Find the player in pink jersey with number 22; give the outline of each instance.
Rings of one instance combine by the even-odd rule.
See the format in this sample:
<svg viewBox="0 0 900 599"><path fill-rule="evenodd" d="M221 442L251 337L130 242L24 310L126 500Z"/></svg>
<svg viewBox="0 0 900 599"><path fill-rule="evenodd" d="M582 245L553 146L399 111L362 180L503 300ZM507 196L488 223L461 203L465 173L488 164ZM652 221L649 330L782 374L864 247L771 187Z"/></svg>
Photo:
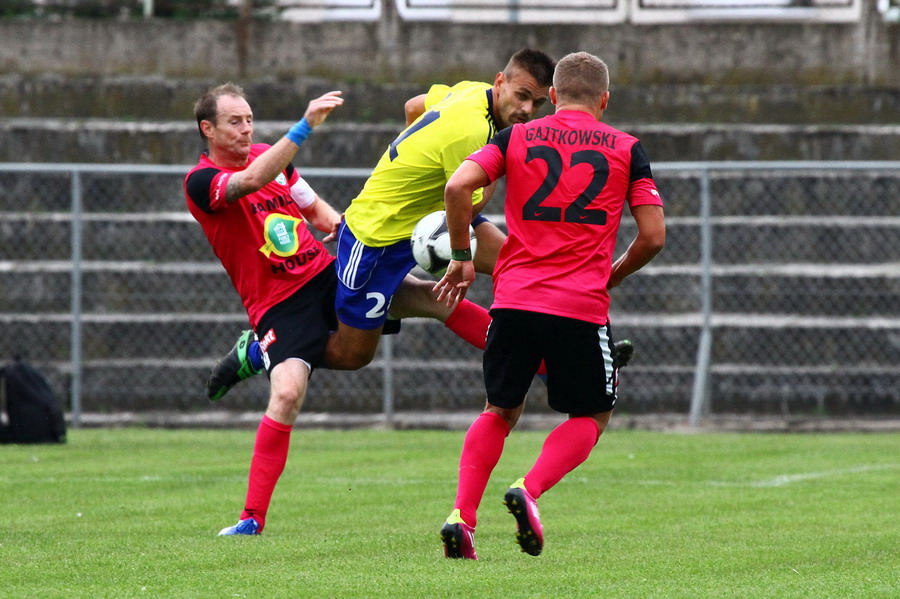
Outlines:
<svg viewBox="0 0 900 599"><path fill-rule="evenodd" d="M505 439L520 417L526 392L542 359L546 363L549 406L570 417L549 434L533 467L506 491L504 502L517 521L517 538L523 552L539 556L545 543L536 500L587 459L609 421L616 399L617 377L609 319L609 290L648 263L662 248L666 237L663 209L646 154L636 138L600 122L609 100L609 75L604 61L584 52L567 55L556 66L549 96L556 109L553 115L506 128L464 161L446 184L445 199L453 258L445 276L435 286L439 301L459 302L474 279L468 236L472 191L506 175L505 212L509 235L501 247L494 274L494 301L490 311L492 319L483 360L488 405L466 433L460 460L458 488L453 510L440 532L447 557L476 559L474 544L476 513L490 476L501 455ZM637 225L637 235L616 262L612 260L618 228L626 203Z"/></svg>

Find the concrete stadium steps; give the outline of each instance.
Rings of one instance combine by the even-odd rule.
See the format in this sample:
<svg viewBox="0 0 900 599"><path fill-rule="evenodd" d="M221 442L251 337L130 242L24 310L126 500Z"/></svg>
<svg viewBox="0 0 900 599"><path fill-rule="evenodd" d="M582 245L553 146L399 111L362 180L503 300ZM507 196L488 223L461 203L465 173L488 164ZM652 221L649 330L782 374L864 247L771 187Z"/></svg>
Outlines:
<svg viewBox="0 0 900 599"><path fill-rule="evenodd" d="M723 265L746 264L782 264L799 263L849 265L869 263L874 255L886 263L900 263L900 217L824 220L784 217L774 217L757 221L742 219L713 225L714 263ZM155 264L211 261L213 255L199 226L187 214L177 215L112 217L93 215L82 227L82 259L89 261L134 262L149 261ZM68 261L71 255L69 239L71 226L67 215L48 215L0 213L0 244L4 249L3 259L19 261ZM667 246L653 266L692 265L700 261L700 227L698 219L673 217L667 221ZM623 225L619 239L620 253L635 233L630 221Z"/></svg>
<svg viewBox="0 0 900 599"><path fill-rule="evenodd" d="M884 372L774 373L748 375L713 370L710 383L713 413L730 413L800 415L874 415L895 413L898 408L896 375ZM84 371L82 409L87 412L104 413L126 411L174 410L188 412L200 412L216 409L263 412L268 395L267 380L262 376L240 383L220 403L209 402L204 393L209 367L205 365L181 367L146 364L139 368L88 366ZM400 411L456 412L461 410L476 411L483 407L484 391L479 362L464 370L440 371L405 370L394 373L394 409ZM617 413L621 417L655 412L684 413L689 412L693 373L690 369L662 370L629 367L621 375ZM304 405L306 412L339 412L370 413L381 409L358 389L382 389L384 381L380 362L355 372L318 371L311 381L308 397ZM535 381L527 397L527 412L549 414L544 383ZM55 389L67 389L68 376L54 375Z"/></svg>
<svg viewBox="0 0 900 599"><path fill-rule="evenodd" d="M875 170L837 171L825 169L816 171L714 171L710 184L712 217L742 217L788 215L812 217L825 216L879 217L888 214L900 214L900 178ZM83 209L87 213L104 213L116 215L139 212L162 217L175 213L188 220L182 181L191 166L186 163L167 167L175 172L162 174L85 172L80 175ZM68 213L71 209L71 174L62 172L30 172L0 171L0 212ZM666 205L667 217L696 217L700 212L700 180L698 171L676 170L658 163L653 175ZM363 186L370 169L358 168L339 177L316 174L315 170L307 170L304 175L318 194L343 211ZM498 183L497 198L487 211L497 214L502 212L503 180Z"/></svg>
<svg viewBox="0 0 900 599"><path fill-rule="evenodd" d="M900 122L900 90L888 86L838 85L735 84L730 85L674 84L621 85L613 81L608 117L618 121L645 122L806 123L844 123L871 124ZM193 102L207 89L222 82L214 79L182 79L153 76L66 76L55 74L8 73L0 76L0 103L9 117L55 117L104 118L124 120L191 120ZM309 100L331 90L342 90L346 102L333 116L333 120L378 123L402 120L404 101L428 90L429 83L380 83L304 77L295 79L247 81L243 86L251 101L257 120L295 120L299 118Z"/></svg>
<svg viewBox="0 0 900 599"><path fill-rule="evenodd" d="M711 217L764 217L776 215L785 216L826 217L851 216L855 218L871 216L880 217L900 214L900 177L879 171L848 171L830 170L826 169L812 171L739 171L718 170L713 172L710 181ZM654 170L654 178L665 203L666 217L695 217L700 214L700 175L693 171L674 171L657 164ZM625 218L623 224L629 224Z"/></svg>
<svg viewBox="0 0 900 599"><path fill-rule="evenodd" d="M213 313L239 314L244 310L223 268L217 263L187 263L157 264L143 263L85 263L81 278L81 305L84 313L93 314L119 313L126 314L158 313L163 314L191 311L201 314ZM4 268L8 263L0 262L0 313L13 313L25 306L32 313L64 313L70 310L71 278L71 262L35 263Z"/></svg>
<svg viewBox="0 0 900 599"><path fill-rule="evenodd" d="M720 160L900 160L900 124L878 124L836 125L661 123L633 122L610 119L609 123L640 138L652 161ZM126 122L97 119L12 118L0 120L0 134L5 142L0 149L0 162L56 162L186 164L194 162L203 148L195 123L188 121L158 121ZM298 153L296 163L316 167L350 167L371 168L402 128L400 123L380 124L328 122L306 141ZM294 121L259 121L257 125L256 141L274 142L285 133Z"/></svg>
<svg viewBox="0 0 900 599"><path fill-rule="evenodd" d="M900 374L895 367L900 361L900 347L894 341L900 327L898 319L772 317L744 313L717 316L712 319L712 356L714 364L741 364L751 370L756 366L762 369L761 375L768 377L765 371L826 368L849 373L857 369L874 368L891 372L900 383ZM698 315L677 316L612 313L614 337L632 339L637 347L635 364L643 367L694 366L701 322Z"/></svg>
<svg viewBox="0 0 900 599"><path fill-rule="evenodd" d="M214 257L200 226L187 214L168 219L144 216L117 218L106 216L89 220L82 226L82 259L87 260L127 261L151 259L154 263L205 262ZM67 260L71 257L69 215L42 216L30 213L15 215L0 215L0 243L4 248L4 260Z"/></svg>
<svg viewBox="0 0 900 599"><path fill-rule="evenodd" d="M715 364L736 363L774 368L788 365L795 368L826 364L851 370L857 366L893 367L900 362L900 349L894 341L900 327L898 318L841 318L734 313L714 316L713 321L713 356ZM213 361L228 351L240 330L248 326L241 314L146 314L142 315L98 314L86 315L81 328L84 358L88 361L176 360L205 355ZM696 357L697 338L702 322L698 314L642 314L613 311L612 316L614 337L634 339L639 351L639 365L652 367L692 367ZM426 319L405 320L401 332L395 338L394 356L397 360L414 362L434 360L433 367L459 360L480 360L471 347L448 331L440 323ZM9 339L23 340L21 349L42 348L41 360L66 361L69 355L70 329L68 315L3 315L2 323Z"/></svg>
<svg viewBox="0 0 900 599"><path fill-rule="evenodd" d="M214 403L206 398L205 384L212 362L208 365L172 365L158 366L148 363L139 367L123 367L103 365L88 365L83 372L83 389L82 409L87 412L151 411L156 410L198 411L217 409L233 411L264 411L268 396L268 382L262 375L241 383L230 391L222 401ZM398 411L441 411L478 410L484 407L484 385L479 361L470 368L425 372L421 369L397 370L394 375L395 385L394 408ZM384 379L380 361L353 373L318 370L312 378L304 408L304 412L332 412L371 413L381 410L381 401L372 399L382 391ZM360 393L361 389L372 390L372 393ZM59 382L65 386L65 376Z"/></svg>
<svg viewBox="0 0 900 599"><path fill-rule="evenodd" d="M875 415L895 413L900 406L896 390L900 382L896 374L887 369L872 371L858 371L853 368L835 368L831 371L793 371L773 369L749 374L730 370L727 364L712 370L710 380L711 414L780 414L786 417L804 415L827 415L833 417L868 414ZM673 372L629 367L621 374L616 416L652 413L663 410L685 414L690 411L690 391L694 373L686 371Z"/></svg>
<svg viewBox="0 0 900 599"><path fill-rule="evenodd" d="M715 310L723 314L769 314L817 317L900 317L900 279L896 272L900 267L898 263L884 267L812 265L794 269L751 265L736 272L726 267L715 267L712 282L712 299ZM91 263L82 274L82 310L88 314L173 314L189 312L200 314L241 314L242 307L226 275L218 264L176 264L120 263L101 266ZM672 268L649 266L612 292L613 307L635 313L681 314L700 311L700 276L698 267ZM0 313L15 313L25 306L31 314L66 313L70 308L71 273L68 261L25 268L19 267L6 269L0 261ZM492 299L490 285L484 276L466 297L487 307ZM428 279L426 274L416 271L420 278Z"/></svg>
<svg viewBox="0 0 900 599"><path fill-rule="evenodd" d="M900 407L896 392L899 377L888 368L835 368L831 371L773 368L747 373L745 364L731 371L726 364L713 370L710 381L713 413L868 415L892 414ZM137 365L87 363L82 376L82 409L87 412L150 411L155 410L202 411L212 409L262 412L268 398L268 384L262 375L239 384L219 403L208 402L205 393L206 377L213 362L160 363L149 360ZM422 362L418 368L400 365L393 372L393 408L398 411L439 411L480 410L485 400L480 360L460 362L454 368L439 368ZM639 362L621 372L618 408L619 415L665 412L688 413L694 374L692 367L648 367ZM357 372L316 371L304 407L307 412L346 412L369 413L381 410L380 395L385 384L380 360ZM546 401L546 386L535 380L527 396L528 413L551 413ZM55 389L69 390L69 374L41 366L50 375Z"/></svg>
<svg viewBox="0 0 900 599"><path fill-rule="evenodd" d="M169 172L156 174L132 171L125 174L118 172L86 171L79 174L83 210L86 215L107 214L114 218L127 214L140 213L144 219L160 218L181 219L194 222L187 209L182 183L192 165L184 164L161 167ZM41 171L0 170L0 212L45 214L50 213L70 213L72 208L72 173L57 170ZM339 175L321 175L313 170L305 170L304 175L320 196L343 210L363 186L371 169L357 169L353 171L342 170ZM17 163L9 168L20 168ZM335 172L330 168L326 173ZM107 165L97 165L102 169Z"/></svg>
<svg viewBox="0 0 900 599"><path fill-rule="evenodd" d="M753 264L739 269L714 266L712 280L712 305L717 314L742 314L851 317L873 317L900 318L900 274L900 263L883 267L819 265L806 265L796 268L771 268L767 265ZM635 313L687 313L700 311L700 268L668 268L650 265L612 291L612 308Z"/></svg>
<svg viewBox="0 0 900 599"><path fill-rule="evenodd" d="M898 263L900 259L900 217L874 217L867 219L822 219L782 216L756 218L740 218L731 221L714 218L712 222L713 260L714 264L785 264L800 263L849 265L871 263L873 255L885 262ZM666 248L652 264L656 265L697 264L700 259L701 236L699 219L667 218L666 229ZM621 226L617 248L622 252L634 235L634 226L630 219Z"/></svg>
<svg viewBox="0 0 900 599"><path fill-rule="evenodd" d="M900 262L900 216L851 217L771 215L767 216L713 217L714 262L718 264L767 263L829 263L840 264L869 263L875 255L884 263ZM200 227L185 209L178 212L149 214L85 213L82 225L82 258L86 260L130 261L153 256L155 262L206 262L213 258L212 253ZM68 260L71 254L71 218L69 212L3 212L0 206L0 239L6 260ZM671 216L667 220L667 250L655 261L654 265L695 264L700 261L700 218ZM618 241L620 252L636 233L633 221L627 217L622 220ZM503 226L503 218L494 214L494 220Z"/></svg>

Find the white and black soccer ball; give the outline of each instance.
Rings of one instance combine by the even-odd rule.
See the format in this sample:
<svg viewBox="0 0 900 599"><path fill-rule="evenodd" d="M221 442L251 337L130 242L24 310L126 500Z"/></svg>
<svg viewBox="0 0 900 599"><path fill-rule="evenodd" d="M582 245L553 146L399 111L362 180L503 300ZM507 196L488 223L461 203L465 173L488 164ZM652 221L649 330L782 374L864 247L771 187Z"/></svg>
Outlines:
<svg viewBox="0 0 900 599"><path fill-rule="evenodd" d="M442 277L446 271L451 258L451 246L445 211L437 211L427 215L420 220L414 229L411 238L412 254L419 267L436 277ZM474 230L470 225L469 229L470 239L470 248L474 257L477 243Z"/></svg>

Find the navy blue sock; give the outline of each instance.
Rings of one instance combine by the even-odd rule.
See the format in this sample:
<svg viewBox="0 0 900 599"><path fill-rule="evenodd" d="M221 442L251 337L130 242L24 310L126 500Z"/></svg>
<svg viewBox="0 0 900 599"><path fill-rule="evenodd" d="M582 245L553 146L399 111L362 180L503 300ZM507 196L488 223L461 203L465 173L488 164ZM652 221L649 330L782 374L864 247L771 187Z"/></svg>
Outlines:
<svg viewBox="0 0 900 599"><path fill-rule="evenodd" d="M249 362L254 369L260 372L264 370L264 363L261 348L258 341L254 340L250 342L247 352Z"/></svg>

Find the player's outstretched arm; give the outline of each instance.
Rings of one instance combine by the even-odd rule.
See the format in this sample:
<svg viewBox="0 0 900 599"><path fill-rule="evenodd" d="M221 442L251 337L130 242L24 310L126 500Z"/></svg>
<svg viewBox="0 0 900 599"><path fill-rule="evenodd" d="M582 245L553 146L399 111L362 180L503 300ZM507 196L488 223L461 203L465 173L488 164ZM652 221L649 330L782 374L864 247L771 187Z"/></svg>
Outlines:
<svg viewBox="0 0 900 599"><path fill-rule="evenodd" d="M444 276L434 287L438 302L445 302L449 306L463 299L468 288L475 279L475 270L471 253L469 231L473 210L472 195L475 190L485 186L490 182L483 168L475 162L464 160L445 185L445 209L451 248L453 257Z"/></svg>
<svg viewBox="0 0 900 599"><path fill-rule="evenodd" d="M420 116L425 112L425 104L426 94L421 94L409 99L405 104L404 109L405 119L407 127L415 121Z"/></svg>
<svg viewBox="0 0 900 599"><path fill-rule="evenodd" d="M322 123L332 110L343 103L340 91L331 91L310 102L303 119L293 126L285 136L264 152L245 169L236 173L230 178L226 192L226 201L232 202L258 190L275 179L277 175L283 171L294 157L298 149L314 127Z"/></svg>
<svg viewBox="0 0 900 599"><path fill-rule="evenodd" d="M340 97L342 92L336 90L328 92L317 98L309 102L307 109L304 116L310 127L315 127L324 122L333 109L343 104L344 100Z"/></svg>
<svg viewBox="0 0 900 599"><path fill-rule="evenodd" d="M623 254L615 262L612 267L608 283L608 288L613 288L619 285L624 278L632 274L650 262L662 249L665 243L665 226L664 215L662 206L654 205L640 205L632 207L632 215L636 222L638 229L637 235Z"/></svg>

